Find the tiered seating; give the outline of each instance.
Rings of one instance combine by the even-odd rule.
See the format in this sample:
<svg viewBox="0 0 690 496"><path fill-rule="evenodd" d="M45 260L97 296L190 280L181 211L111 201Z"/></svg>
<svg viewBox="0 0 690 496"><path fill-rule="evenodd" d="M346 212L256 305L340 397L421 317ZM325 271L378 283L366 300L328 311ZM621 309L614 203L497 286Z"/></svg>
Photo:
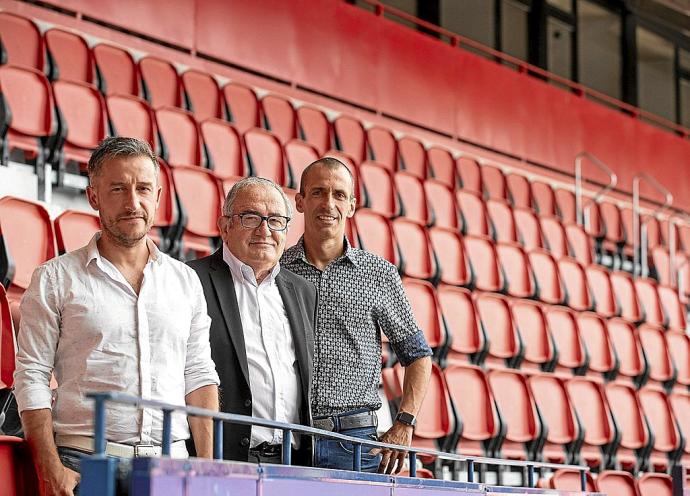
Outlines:
<svg viewBox="0 0 690 496"><path fill-rule="evenodd" d="M139 61L139 70L141 75L144 94L146 99L155 110L164 107L182 107L182 87L180 77L172 63L156 57L148 56Z"/></svg>
<svg viewBox="0 0 690 496"><path fill-rule="evenodd" d="M280 141L284 144L293 139L297 138L297 124L296 115L291 103L285 98L275 95L267 95L261 101L261 108L264 121L264 127L277 136Z"/></svg>
<svg viewBox="0 0 690 496"><path fill-rule="evenodd" d="M105 95L123 95L140 96L140 77L138 68L132 56L127 50L105 43L99 43L93 47L93 55L99 82L99 88Z"/></svg>
<svg viewBox="0 0 690 496"><path fill-rule="evenodd" d="M211 118L225 118L225 107L222 94L213 76L207 73L195 70L187 70L182 74L181 79L184 89L187 106L199 122ZM172 99L165 104L172 104Z"/></svg>
<svg viewBox="0 0 690 496"><path fill-rule="evenodd" d="M0 31L6 55L6 64L26 68L30 68L38 71L43 72L45 68L45 42L37 25L32 21L26 18L7 12L0 12Z"/></svg>
<svg viewBox="0 0 690 496"><path fill-rule="evenodd" d="M117 136L122 136L133 137L144 140L149 143L154 151L158 150L158 143L157 130L154 116L152 111L147 102L135 96L127 95L114 94L106 97L106 106L109 118L110 134Z"/></svg>
<svg viewBox="0 0 690 496"><path fill-rule="evenodd" d="M84 39L80 36L74 33L60 29L53 28L44 33L44 37L51 64L50 75L52 80L75 81L85 83L95 83L95 69L92 52Z"/></svg>
<svg viewBox="0 0 690 496"><path fill-rule="evenodd" d="M93 214L70 210L66 210L55 219L54 224L58 253L63 254L85 246L96 232L101 228L98 216Z"/></svg>
<svg viewBox="0 0 690 496"><path fill-rule="evenodd" d="M296 110L297 117L299 137L314 147L319 155L322 155L332 147L332 129L331 124L325 114L320 110L313 107L305 106L301 106Z"/></svg>

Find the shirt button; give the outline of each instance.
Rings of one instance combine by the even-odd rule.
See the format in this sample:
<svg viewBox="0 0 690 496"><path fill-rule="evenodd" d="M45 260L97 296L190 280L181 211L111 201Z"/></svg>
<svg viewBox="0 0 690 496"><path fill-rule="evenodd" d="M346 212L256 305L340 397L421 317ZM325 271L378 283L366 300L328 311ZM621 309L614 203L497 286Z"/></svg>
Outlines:
<svg viewBox="0 0 690 496"><path fill-rule="evenodd" d="M246 407L250 407L252 403L252 400L251 399L247 399L246 401L245 399L244 406Z"/></svg>
<svg viewBox="0 0 690 496"><path fill-rule="evenodd" d="M240 441L240 445L244 447L248 446L250 442L249 438L245 437Z"/></svg>

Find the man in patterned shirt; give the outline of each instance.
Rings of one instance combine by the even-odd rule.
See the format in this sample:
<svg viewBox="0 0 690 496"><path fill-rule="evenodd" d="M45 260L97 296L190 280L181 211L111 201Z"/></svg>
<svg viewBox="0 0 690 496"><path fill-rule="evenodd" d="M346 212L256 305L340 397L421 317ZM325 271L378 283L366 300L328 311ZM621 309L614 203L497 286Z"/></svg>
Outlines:
<svg viewBox="0 0 690 496"><path fill-rule="evenodd" d="M431 351L416 323L395 265L375 255L352 247L344 234L346 221L355 211L354 180L348 168L336 159L328 157L316 161L306 168L301 177L300 191L296 198L297 210L305 215L305 232L303 238L283 255L281 264L316 284L319 293L312 405L315 427L366 439L376 439L377 418L375 412L381 405L378 392L381 370L381 330L387 336L401 364L406 367L401 405L393 425L380 439L384 442L410 446L416 417L426 392L431 369ZM322 438L316 445L315 465L324 468L353 469L352 445ZM402 469L405 453L374 449L368 452L363 448L361 470L397 473Z"/></svg>

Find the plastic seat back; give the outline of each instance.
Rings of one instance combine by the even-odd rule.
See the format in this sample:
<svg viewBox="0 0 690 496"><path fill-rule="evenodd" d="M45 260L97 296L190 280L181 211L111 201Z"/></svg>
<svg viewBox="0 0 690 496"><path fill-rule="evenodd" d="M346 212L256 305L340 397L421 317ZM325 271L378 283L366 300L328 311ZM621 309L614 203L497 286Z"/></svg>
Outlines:
<svg viewBox="0 0 690 496"><path fill-rule="evenodd" d="M399 161L399 168L424 180L428 178L428 160L426 150L421 142L410 136L405 136L398 141Z"/></svg>
<svg viewBox="0 0 690 496"><path fill-rule="evenodd" d="M637 484L640 496L673 496L673 482L671 476L667 474L651 473L646 473L641 475L637 482Z"/></svg>
<svg viewBox="0 0 690 496"><path fill-rule="evenodd" d="M506 279L506 291L511 296L519 298L532 298L535 294L535 285L529 262L527 256L520 246L512 244L497 243L496 248L499 262Z"/></svg>
<svg viewBox="0 0 690 496"><path fill-rule="evenodd" d="M474 286L481 291L498 292L502 291L504 287L504 277L499 266L496 250L492 242L487 238L471 236L465 236L463 239L465 248L474 278Z"/></svg>
<svg viewBox="0 0 690 496"><path fill-rule="evenodd" d="M398 167L398 143L390 130L380 127L373 127L367 130L366 137L370 159L381 164L393 172L397 171Z"/></svg>
<svg viewBox="0 0 690 496"><path fill-rule="evenodd" d="M612 317L619 314L618 300L615 295L613 287L608 270L601 266L591 265L585 268L588 284L594 304L596 313L604 317Z"/></svg>
<svg viewBox="0 0 690 496"><path fill-rule="evenodd" d="M621 308L621 317L633 322L641 322L644 316L638 298L634 282L632 276L626 272L612 272L611 279L612 286Z"/></svg>
<svg viewBox="0 0 690 496"><path fill-rule="evenodd" d="M90 213L71 210L66 210L59 215L54 221L56 241L59 254L63 254L85 246L86 246L95 233L101 229L99 216Z"/></svg>
<svg viewBox="0 0 690 496"><path fill-rule="evenodd" d="M337 148L352 157L356 163L360 163L367 159L367 149L366 134L361 122L352 117L342 115L333 121L333 126Z"/></svg>
<svg viewBox="0 0 690 496"><path fill-rule="evenodd" d="M392 218L398 215L399 211L399 207L398 198L392 174L390 170L379 164L374 162L365 162L360 165L359 170L362 184L367 193L368 201L368 207L377 212L387 217Z"/></svg>
<svg viewBox="0 0 690 496"><path fill-rule="evenodd" d="M530 388L543 419L548 428L546 443L543 449L544 460L559 463L569 463L569 446L577 440L579 432L575 412L563 382L554 375L532 375L528 380Z"/></svg>
<svg viewBox="0 0 690 496"><path fill-rule="evenodd" d="M540 304L527 300L515 299L510 302L513 320L520 337L524 351L524 356L520 367L536 370L544 368L554 360L555 352L545 317Z"/></svg>
<svg viewBox="0 0 690 496"><path fill-rule="evenodd" d="M653 449L650 455L650 468L655 471L666 470L675 456L681 445L681 438L677 427L676 420L673 414L668 396L664 390L656 387L649 386L642 389L638 393L643 410L650 424L654 437Z"/></svg>
<svg viewBox="0 0 690 496"><path fill-rule="evenodd" d="M639 382L645 372L646 366L641 342L639 336L634 327L630 322L620 318L614 318L607 321L608 334L619 361L618 377L627 379L634 383Z"/></svg>
<svg viewBox="0 0 690 496"><path fill-rule="evenodd" d="M307 106L301 106L296 111L298 123L299 137L306 142L312 145L317 151L320 156L332 147L332 130L331 125L326 116L321 110Z"/></svg>
<svg viewBox="0 0 690 496"><path fill-rule="evenodd" d="M591 309L592 304L585 271L581 265L575 259L569 258L561 258L558 262L559 273L567 294L567 303L569 307L575 310L582 311Z"/></svg>
<svg viewBox="0 0 690 496"><path fill-rule="evenodd" d="M581 336L577 320L574 313L565 307L549 306L544 309L546 321L551 335L558 351L556 370L565 370L572 371L583 367L586 363L586 354L584 342Z"/></svg>
<svg viewBox="0 0 690 496"><path fill-rule="evenodd" d="M674 390L669 398L673 413L677 421L681 432L685 440L687 440L690 433L690 393L686 390ZM685 466L690 458L690 447L686 441L684 448L683 457L681 461Z"/></svg>
<svg viewBox="0 0 690 496"><path fill-rule="evenodd" d="M557 210L559 217L563 220L564 224L573 224L577 223L575 194L571 191L563 189L556 189L554 192Z"/></svg>
<svg viewBox="0 0 690 496"><path fill-rule="evenodd" d="M483 165L481 169L482 182L484 190L484 194L488 199L499 200L506 202L508 199L508 190L506 178L501 170L497 167L488 165Z"/></svg>
<svg viewBox="0 0 690 496"><path fill-rule="evenodd" d="M195 117L198 122L211 118L221 119L225 117L225 112L223 100L218 84L211 74L192 69L189 69L182 74L181 78L187 102L188 107Z"/></svg>
<svg viewBox="0 0 690 496"><path fill-rule="evenodd" d="M519 174L511 173L506 176L506 182L508 190L508 196L511 203L514 207L532 210L533 206L532 193L529 181L526 177Z"/></svg>
<svg viewBox="0 0 690 496"><path fill-rule="evenodd" d="M442 182L435 179L427 179L424 183L424 187L427 200L433 213L434 226L456 230L460 225L458 221L458 208L453 191L449 186Z"/></svg>
<svg viewBox="0 0 690 496"><path fill-rule="evenodd" d="M544 246L556 259L560 259L569 255L569 249L565 229L559 219L555 217L548 217L540 216L539 220L541 233L544 239Z"/></svg>
<svg viewBox="0 0 690 496"><path fill-rule="evenodd" d="M106 97L106 105L111 125L111 130L115 136L119 136L134 137L146 141L151 145L153 150L157 149L156 129L154 116L147 102L137 97L129 95L110 95Z"/></svg>
<svg viewBox="0 0 690 496"><path fill-rule="evenodd" d="M32 21L24 17L7 12L0 12L0 33L2 33L2 40L6 53L8 65L34 69L43 73L45 66L45 42L37 25Z"/></svg>
<svg viewBox="0 0 690 496"><path fill-rule="evenodd" d="M506 242L515 243L518 239L516 224L512 209L509 204L501 200L489 199L486 203L486 209L493 227L494 236L497 242Z"/></svg>
<svg viewBox="0 0 690 496"><path fill-rule="evenodd" d="M581 485L581 475L579 471L568 469L558 469L548 481L548 488L555 489L561 491L573 491L577 492L582 490ZM597 487L591 473L587 472L586 477L586 491L591 492L597 492Z"/></svg>
<svg viewBox="0 0 690 496"><path fill-rule="evenodd" d="M422 226L430 224L430 216L429 207L423 181L418 177L406 171L400 171L394 174L395 187L401 200L402 213L404 217Z"/></svg>
<svg viewBox="0 0 690 496"><path fill-rule="evenodd" d="M638 329L639 338L641 342L649 368L649 379L661 383L666 383L673 380L674 376L674 368L673 361L669 349L666 334L662 328L646 324L642 324Z"/></svg>
<svg viewBox="0 0 690 496"><path fill-rule="evenodd" d="M456 193L456 198L463 220L463 233L466 234L482 236L489 236L492 234L488 215L484 202L480 196L472 192L459 189Z"/></svg>
<svg viewBox="0 0 690 496"><path fill-rule="evenodd" d="M198 126L192 114L180 109L168 107L159 109L155 112L163 150L163 156L171 166L184 165L202 165L203 161L202 145Z"/></svg>
<svg viewBox="0 0 690 496"><path fill-rule="evenodd" d="M513 213L515 218L515 222L517 226L519 240L525 248L526 250L530 250L543 247L542 234L538 218L533 211L526 209L516 208Z"/></svg>
<svg viewBox="0 0 690 496"><path fill-rule="evenodd" d="M454 190L458 182L455 161L450 151L439 147L430 147L427 152L428 156L430 170L434 179L443 183Z"/></svg>
<svg viewBox="0 0 690 496"><path fill-rule="evenodd" d="M617 452L617 460L625 470L637 470L640 466L641 461L638 453L648 445L649 435L646 422L639 399L633 386L617 382L613 382L606 385L606 392L608 401L617 426L621 434L620 445Z"/></svg>
<svg viewBox="0 0 690 496"><path fill-rule="evenodd" d="M533 181L531 184L531 189L532 195L536 209L540 217L555 217L557 214L556 201L553 189L551 187L548 183L541 181Z"/></svg>
<svg viewBox="0 0 690 496"><path fill-rule="evenodd" d="M428 232L424 227L405 218L397 218L392 223L393 229L400 255L402 272L406 276L419 279L423 279L432 281L436 279L437 271L437 266L433 250L432 250Z"/></svg>
<svg viewBox="0 0 690 496"><path fill-rule="evenodd" d="M355 229L358 236L358 244L360 248L375 254L387 260L392 264L397 265L397 249L390 222L387 218L376 212L369 209L360 209L355 212L354 221Z"/></svg>
<svg viewBox="0 0 690 496"><path fill-rule="evenodd" d="M417 323L423 332L430 347L437 348L444 346L446 340L445 331L442 323L442 319L440 307L434 287L429 282L408 278L403 278L403 285L404 289L413 311Z"/></svg>
<svg viewBox="0 0 690 496"><path fill-rule="evenodd" d="M683 332L675 331L669 331L666 336L668 347L677 371L676 383L684 387L690 386L690 336Z"/></svg>
<svg viewBox="0 0 690 496"><path fill-rule="evenodd" d="M562 282L559 273L557 264L549 252L542 250L532 250L528 255L538 290L538 298L545 303L554 304L559 304L563 302L565 296Z"/></svg>
<svg viewBox="0 0 690 496"><path fill-rule="evenodd" d="M466 256L463 242L460 234L456 231L449 229L434 227L429 230L429 239L439 265L439 277L441 283L457 286L469 286L472 280L472 275L468 260Z"/></svg>
<svg viewBox="0 0 690 496"><path fill-rule="evenodd" d="M438 300L447 328L450 339L450 345L447 356L449 363L463 362L480 359L478 354L483 351L486 343L478 321L472 294L468 289L442 285L438 289Z"/></svg>
<svg viewBox="0 0 690 496"><path fill-rule="evenodd" d="M576 224L566 224L565 227L566 237L573 257L575 258L584 266L592 264L594 260L594 246L591 238L582 227Z"/></svg>
<svg viewBox="0 0 690 496"><path fill-rule="evenodd" d="M486 333L489 345L487 361L498 366L514 366L519 357L521 351L520 338L513 322L509 304L507 299L499 295L488 293L475 293L475 305L483 328Z"/></svg>
<svg viewBox="0 0 690 496"><path fill-rule="evenodd" d="M620 208L614 203L604 201L599 204L599 206L604 227L604 239L610 243L617 244L624 243L626 238L623 226Z"/></svg>
<svg viewBox="0 0 690 496"><path fill-rule="evenodd" d="M145 98L150 104L152 108L157 109L164 107L182 107L182 87L180 78L174 66L169 62L165 60L151 56L147 56L139 60L139 69L143 84Z"/></svg>
<svg viewBox="0 0 690 496"><path fill-rule="evenodd" d="M612 372L616 369L616 357L613 344L609 336L608 330L605 322L601 317L596 314L587 312L577 314L577 321L583 343L585 344L589 359L588 367L590 371L599 374L608 374Z"/></svg>
<svg viewBox="0 0 690 496"><path fill-rule="evenodd" d="M99 76L99 88L105 95L126 95L139 96L140 92L139 75L137 66L133 58L129 52L121 48L111 45L103 43L99 43L93 47L93 55Z"/></svg>
<svg viewBox="0 0 690 496"><path fill-rule="evenodd" d="M51 79L60 80L77 81L87 83L94 83L94 63L92 53L85 40L80 36L74 33L60 29L54 28L47 30L44 34L47 49L49 53L52 66L51 73Z"/></svg>
<svg viewBox="0 0 690 496"><path fill-rule="evenodd" d="M209 167L219 178L224 179L243 177L247 175L242 145L242 140L240 135L236 128L227 122L219 119L210 119L203 122L199 125L200 133L204 143Z"/></svg>
<svg viewBox="0 0 690 496"><path fill-rule="evenodd" d="M646 278L636 278L634 281L635 290L637 294L639 302L644 313L645 321L649 324L657 326L662 326L666 325L667 321L666 317L662 308L657 288L657 284L654 280Z"/></svg>
<svg viewBox="0 0 690 496"><path fill-rule="evenodd" d="M630 473L621 471L606 471L599 474L597 481L599 491L606 494L620 496L640 496L634 478Z"/></svg>
<svg viewBox="0 0 690 496"><path fill-rule="evenodd" d="M271 133L261 129L255 128L248 131L244 134L244 140L246 152L252 175L267 178L282 186L286 186L288 178L284 156L282 147L277 137Z"/></svg>
<svg viewBox="0 0 690 496"><path fill-rule="evenodd" d="M288 142L284 145L285 154L292 177L292 182L295 188L299 190L302 173L307 166L319 159L319 154L316 148L309 144L303 141L295 139Z"/></svg>
<svg viewBox="0 0 690 496"><path fill-rule="evenodd" d="M295 110L289 100L283 97L276 95L266 95L261 101L261 107L264 123L264 127L278 137L283 144L298 137L297 132L297 122Z"/></svg>
<svg viewBox="0 0 690 496"><path fill-rule="evenodd" d="M252 128L260 126L260 121L259 102L255 93L250 87L237 83L232 82L227 84L223 88L223 95L225 99L229 115L229 119L241 134Z"/></svg>
<svg viewBox="0 0 690 496"><path fill-rule="evenodd" d="M479 197L483 197L484 187L483 188L481 167L475 158L468 156L461 156L456 161L457 176L459 179L459 187L466 191L473 193Z"/></svg>
<svg viewBox="0 0 690 496"><path fill-rule="evenodd" d="M677 290L671 287L663 285L657 287L659 299L665 316L668 328L674 330L685 331L687 327L686 315L684 307L680 300Z"/></svg>

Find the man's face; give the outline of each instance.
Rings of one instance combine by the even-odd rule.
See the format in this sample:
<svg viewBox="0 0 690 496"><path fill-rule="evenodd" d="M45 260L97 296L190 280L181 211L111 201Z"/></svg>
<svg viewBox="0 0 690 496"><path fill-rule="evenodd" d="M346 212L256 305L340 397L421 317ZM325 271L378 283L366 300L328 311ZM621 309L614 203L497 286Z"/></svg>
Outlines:
<svg viewBox="0 0 690 496"><path fill-rule="evenodd" d="M161 190L156 177L154 166L150 158L143 156L134 157L114 158L103 164L98 175L93 178L93 184L87 188L87 197L90 204L99 214L104 236L119 246L131 247L145 237L153 224Z"/></svg>
<svg viewBox="0 0 690 496"><path fill-rule="evenodd" d="M251 267L257 276L263 271L269 270L276 265L282 255L285 246L287 230L281 231L271 231L266 221L262 221L258 228L243 228L239 214L253 213L262 216L287 216L286 204L280 194L273 186L260 184L248 186L240 190L235 199L231 216L224 216L219 219L219 226L222 238L231 253L241 261Z"/></svg>
<svg viewBox="0 0 690 496"><path fill-rule="evenodd" d="M329 238L342 237L344 234L346 219L353 216L355 211L355 199L353 195L353 186L351 178L347 170L343 166L334 169L321 165L311 169L303 179L301 191L296 197L297 210L305 215L305 234L318 235L322 238Z"/></svg>

